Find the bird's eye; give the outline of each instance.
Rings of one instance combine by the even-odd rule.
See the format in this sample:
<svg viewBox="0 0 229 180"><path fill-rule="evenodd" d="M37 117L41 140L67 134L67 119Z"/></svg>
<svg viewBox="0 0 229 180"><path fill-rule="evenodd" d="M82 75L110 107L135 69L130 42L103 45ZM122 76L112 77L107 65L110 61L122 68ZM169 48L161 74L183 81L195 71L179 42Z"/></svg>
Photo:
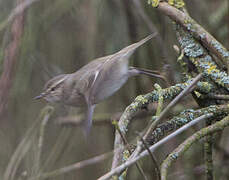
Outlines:
<svg viewBox="0 0 229 180"><path fill-rule="evenodd" d="M54 86L52 89L51 87L51 91L54 91L55 90Z"/></svg>

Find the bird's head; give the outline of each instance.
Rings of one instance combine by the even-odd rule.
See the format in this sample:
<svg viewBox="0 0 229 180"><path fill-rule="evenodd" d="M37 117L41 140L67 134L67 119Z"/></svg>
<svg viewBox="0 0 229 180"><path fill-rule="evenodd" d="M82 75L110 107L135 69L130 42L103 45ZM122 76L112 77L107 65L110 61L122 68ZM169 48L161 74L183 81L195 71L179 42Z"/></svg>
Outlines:
<svg viewBox="0 0 229 180"><path fill-rule="evenodd" d="M63 96L63 91L64 81L66 80L67 76L66 74L61 74L63 75L59 75L49 80L45 85L43 89L43 92L39 95L33 98L36 99L40 99L42 98L49 102L53 102L52 103L56 102L60 102L62 100Z"/></svg>

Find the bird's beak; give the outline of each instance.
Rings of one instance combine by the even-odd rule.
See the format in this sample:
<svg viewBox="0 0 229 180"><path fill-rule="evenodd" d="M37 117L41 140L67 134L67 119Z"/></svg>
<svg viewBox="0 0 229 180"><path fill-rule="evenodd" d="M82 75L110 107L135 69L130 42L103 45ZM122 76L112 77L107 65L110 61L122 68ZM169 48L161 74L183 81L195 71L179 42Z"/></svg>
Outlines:
<svg viewBox="0 0 229 180"><path fill-rule="evenodd" d="M40 99L44 97L44 93L41 94L33 98L35 100L36 100Z"/></svg>

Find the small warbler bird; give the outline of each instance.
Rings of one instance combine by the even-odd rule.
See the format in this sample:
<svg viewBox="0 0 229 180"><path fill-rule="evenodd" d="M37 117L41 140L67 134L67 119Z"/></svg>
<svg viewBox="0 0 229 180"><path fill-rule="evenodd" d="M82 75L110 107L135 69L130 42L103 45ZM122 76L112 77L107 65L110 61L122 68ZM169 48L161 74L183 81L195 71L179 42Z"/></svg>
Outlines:
<svg viewBox="0 0 229 180"><path fill-rule="evenodd" d="M128 67L128 60L129 58L137 48L155 36L155 34L152 34L138 42L130 45L115 53L104 57L98 58L92 61L77 71L73 73L69 74L62 74L55 77L50 80L45 84L43 92L38 96L33 99L38 99L43 98L49 102L56 102L61 103L72 106L79 107L87 107L86 119L83 123L84 128L87 135L90 130L92 123L92 118L95 106L97 104L113 94L122 87L129 77L135 76L140 74L144 74L150 76L159 78L164 79L158 72L149 70L141 69L133 67Z"/></svg>

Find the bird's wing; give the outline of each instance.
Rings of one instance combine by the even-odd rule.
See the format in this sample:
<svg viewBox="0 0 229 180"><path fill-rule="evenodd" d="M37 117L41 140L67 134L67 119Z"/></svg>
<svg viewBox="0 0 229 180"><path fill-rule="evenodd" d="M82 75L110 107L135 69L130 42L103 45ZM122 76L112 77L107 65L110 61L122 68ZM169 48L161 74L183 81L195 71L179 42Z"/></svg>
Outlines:
<svg viewBox="0 0 229 180"><path fill-rule="evenodd" d="M96 93L101 85L101 83L103 83L105 79L109 78L109 73L114 72L112 71L116 72L116 68L121 68L121 66L126 65L128 65L128 59L138 47L142 45L146 42L152 38L157 34L155 33L150 35L138 42L130 45L124 48L118 52L112 55L108 56L107 57L104 61L97 69L97 70L94 75L94 79L90 89L89 96L89 101L93 99L93 97ZM122 62L125 61L127 62Z"/></svg>

